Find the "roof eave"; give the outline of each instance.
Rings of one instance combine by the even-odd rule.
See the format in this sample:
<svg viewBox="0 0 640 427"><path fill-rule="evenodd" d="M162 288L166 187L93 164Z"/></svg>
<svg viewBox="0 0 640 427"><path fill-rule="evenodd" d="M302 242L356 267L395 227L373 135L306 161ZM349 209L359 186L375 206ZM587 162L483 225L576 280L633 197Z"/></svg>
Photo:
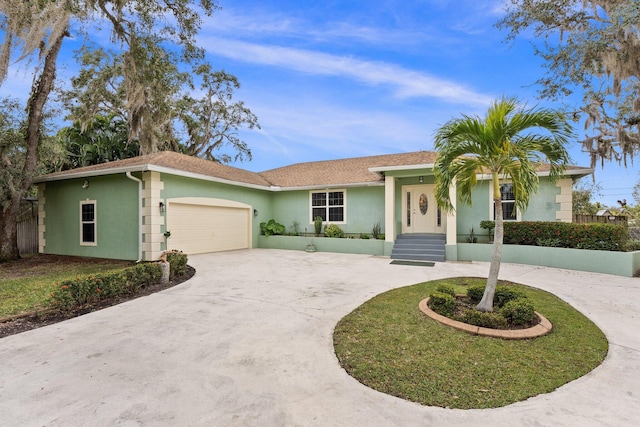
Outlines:
<svg viewBox="0 0 640 427"><path fill-rule="evenodd" d="M74 179L89 178L99 176L114 175L129 172L143 172L150 171L209 181L238 186L263 190L270 190L270 186L249 183L237 181L201 174L185 171L178 169L150 164L143 164L124 167L111 168L99 170L65 173L64 175L44 176L37 178L33 183L42 183Z"/></svg>
<svg viewBox="0 0 640 427"><path fill-rule="evenodd" d="M149 170L151 165L145 164L137 165L96 170L77 172L71 172L59 175L50 176L46 175L38 177L34 180L34 183L44 183L49 182L83 178L88 178L98 176L112 175L129 172L141 172Z"/></svg>
<svg viewBox="0 0 640 427"><path fill-rule="evenodd" d="M386 166L374 167L368 168L369 171L379 173L389 171L400 171L416 169L434 169L434 163L428 163L426 164L400 165L396 166Z"/></svg>
<svg viewBox="0 0 640 427"><path fill-rule="evenodd" d="M300 186L271 186L269 189L272 191L280 192L281 191L294 191L317 190L335 188L348 188L363 187L384 186L384 181L372 181L370 182L366 182L334 184L319 184Z"/></svg>
<svg viewBox="0 0 640 427"><path fill-rule="evenodd" d="M570 176L579 178L593 174L594 169L588 168L582 169L573 169L565 170L562 176L566 177ZM488 180L492 179L492 174L477 174L476 176L478 180ZM548 171L537 172L538 177L548 177L551 173Z"/></svg>
<svg viewBox="0 0 640 427"><path fill-rule="evenodd" d="M264 190L269 190L272 188L268 185L264 185L256 184L216 177L208 175L200 174L167 167L153 165L149 165L149 171L153 171L161 173L165 173L184 177L191 178L237 186L248 188Z"/></svg>

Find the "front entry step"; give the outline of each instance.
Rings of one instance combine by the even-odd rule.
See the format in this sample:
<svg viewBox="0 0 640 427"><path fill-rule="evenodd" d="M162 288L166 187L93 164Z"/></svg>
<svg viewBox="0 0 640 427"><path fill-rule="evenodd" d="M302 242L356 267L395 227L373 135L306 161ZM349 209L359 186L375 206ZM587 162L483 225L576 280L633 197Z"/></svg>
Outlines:
<svg viewBox="0 0 640 427"><path fill-rule="evenodd" d="M446 236L443 234L421 233L415 234L400 234L397 238L391 253L391 259L430 261L445 261L445 256Z"/></svg>

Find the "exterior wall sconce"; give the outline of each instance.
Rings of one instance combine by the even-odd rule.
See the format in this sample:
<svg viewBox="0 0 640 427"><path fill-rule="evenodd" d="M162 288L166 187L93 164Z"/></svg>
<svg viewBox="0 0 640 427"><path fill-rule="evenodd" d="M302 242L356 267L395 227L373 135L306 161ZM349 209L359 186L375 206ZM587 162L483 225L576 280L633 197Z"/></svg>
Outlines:
<svg viewBox="0 0 640 427"><path fill-rule="evenodd" d="M255 217L257 217L259 212L258 211L257 209L253 209L254 218Z"/></svg>
<svg viewBox="0 0 640 427"><path fill-rule="evenodd" d="M423 176L419 176L419 183L423 183L424 181L424 180Z"/></svg>
<svg viewBox="0 0 640 427"><path fill-rule="evenodd" d="M165 206L164 202L160 201L162 202L159 202L159 207L160 213L164 213L165 211Z"/></svg>
<svg viewBox="0 0 640 427"><path fill-rule="evenodd" d="M82 187L83 189L87 189L89 186L89 182L86 178L83 182Z"/></svg>

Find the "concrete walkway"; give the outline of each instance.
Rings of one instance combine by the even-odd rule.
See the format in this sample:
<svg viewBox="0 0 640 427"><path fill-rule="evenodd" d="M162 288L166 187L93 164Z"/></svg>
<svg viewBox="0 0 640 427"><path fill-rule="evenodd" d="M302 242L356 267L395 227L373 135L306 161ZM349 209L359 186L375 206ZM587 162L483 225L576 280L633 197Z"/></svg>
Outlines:
<svg viewBox="0 0 640 427"><path fill-rule="evenodd" d="M355 255L256 250L193 256L189 261L198 271L192 280L171 289L81 317L0 340L0 426L454 426L636 426L640 419L640 279L518 265L503 264L500 277L551 291L587 315L608 335L611 351L602 366L555 391L504 408L485 410L453 410L422 406L374 391L355 381L339 367L332 348L332 329L338 320L371 297L386 290L443 277L465 275L487 275L488 263L438 263L434 268L390 265L388 258Z"/></svg>

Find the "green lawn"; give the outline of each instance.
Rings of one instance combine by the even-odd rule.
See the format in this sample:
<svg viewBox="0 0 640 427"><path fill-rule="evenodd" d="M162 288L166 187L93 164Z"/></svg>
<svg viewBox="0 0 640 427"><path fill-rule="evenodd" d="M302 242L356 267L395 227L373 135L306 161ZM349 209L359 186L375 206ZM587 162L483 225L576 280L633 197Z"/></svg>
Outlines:
<svg viewBox="0 0 640 427"><path fill-rule="evenodd" d="M337 357L347 372L363 384L382 392L426 405L464 409L501 407L543 393L551 392L560 386L588 373L602 362L608 352L608 343L603 333L586 317L552 294L536 289L501 281L500 284L521 287L538 310L552 322L553 330L547 335L531 340L515 341L476 336L439 324L419 311L417 304L441 283L454 285L458 293L465 293L465 286L484 283L486 279L456 278L423 283L386 292L373 298L342 319L335 328L334 345Z"/></svg>
<svg viewBox="0 0 640 427"><path fill-rule="evenodd" d="M102 259L45 255L31 255L17 261L0 264L0 319L19 314L32 312L44 309L47 301L56 283L79 276L123 269L134 264L134 262Z"/></svg>

